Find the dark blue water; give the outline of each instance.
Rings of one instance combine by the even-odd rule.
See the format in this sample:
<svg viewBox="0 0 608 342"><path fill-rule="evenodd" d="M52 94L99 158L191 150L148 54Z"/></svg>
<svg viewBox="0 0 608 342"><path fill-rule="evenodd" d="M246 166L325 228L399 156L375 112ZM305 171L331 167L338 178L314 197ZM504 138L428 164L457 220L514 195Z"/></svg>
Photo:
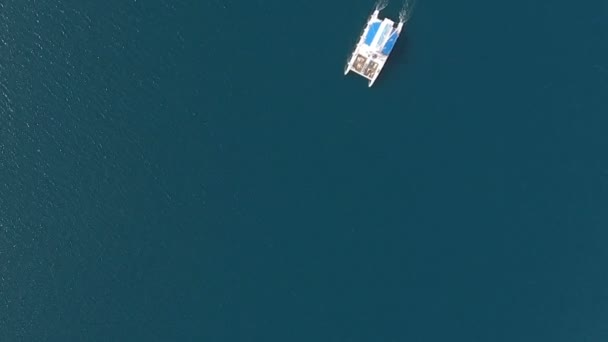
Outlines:
<svg viewBox="0 0 608 342"><path fill-rule="evenodd" d="M343 76L343 67L374 4L368 0L326 2L244 1L101 1L3 0L0 9L0 341L504 341L599 342L608 340L608 3L604 0L508 2L421 0L379 79L371 89L360 76ZM393 1L382 14L395 18L402 4Z"/></svg>

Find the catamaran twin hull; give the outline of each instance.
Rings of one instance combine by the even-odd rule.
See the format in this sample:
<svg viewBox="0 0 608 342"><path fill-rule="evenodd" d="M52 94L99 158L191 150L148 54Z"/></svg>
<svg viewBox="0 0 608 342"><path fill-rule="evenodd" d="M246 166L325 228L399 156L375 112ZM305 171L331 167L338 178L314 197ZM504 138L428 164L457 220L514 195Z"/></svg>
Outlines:
<svg viewBox="0 0 608 342"><path fill-rule="evenodd" d="M385 64L400 33L403 26L402 22L396 23L391 20L386 18L382 20L378 18L379 10L375 10L371 16L349 61L345 71L345 75L351 70L369 80L368 86L371 87L380 73Z"/></svg>

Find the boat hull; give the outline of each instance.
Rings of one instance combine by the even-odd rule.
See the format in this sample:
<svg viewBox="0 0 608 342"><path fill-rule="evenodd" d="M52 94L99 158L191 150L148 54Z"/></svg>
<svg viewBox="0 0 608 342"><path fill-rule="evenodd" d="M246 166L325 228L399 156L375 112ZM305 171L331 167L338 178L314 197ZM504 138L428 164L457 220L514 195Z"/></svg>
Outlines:
<svg viewBox="0 0 608 342"><path fill-rule="evenodd" d="M349 60L344 73L345 75L352 71L368 80L368 86L371 87L374 83L382 70L403 27L403 22L396 23L389 19L378 19L379 10L375 10L370 17Z"/></svg>

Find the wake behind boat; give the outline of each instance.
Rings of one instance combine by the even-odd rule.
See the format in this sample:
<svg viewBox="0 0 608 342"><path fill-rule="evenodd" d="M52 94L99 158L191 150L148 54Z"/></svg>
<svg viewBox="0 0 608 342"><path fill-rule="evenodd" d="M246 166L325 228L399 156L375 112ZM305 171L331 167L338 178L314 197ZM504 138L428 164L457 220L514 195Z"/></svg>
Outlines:
<svg viewBox="0 0 608 342"><path fill-rule="evenodd" d="M387 60L399 35L404 24L403 20L397 23L389 19L379 19L378 15L380 11L376 9L371 16L349 61L345 71L345 75L351 70L360 75L368 79L368 86L371 87L379 75Z"/></svg>

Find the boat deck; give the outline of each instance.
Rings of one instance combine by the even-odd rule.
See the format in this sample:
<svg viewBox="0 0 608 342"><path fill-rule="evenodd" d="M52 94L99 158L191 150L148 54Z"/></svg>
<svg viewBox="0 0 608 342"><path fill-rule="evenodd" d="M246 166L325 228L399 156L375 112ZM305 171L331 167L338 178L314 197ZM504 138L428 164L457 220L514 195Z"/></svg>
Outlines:
<svg viewBox="0 0 608 342"><path fill-rule="evenodd" d="M346 68L345 75L351 70L368 79L370 88L375 81L385 64L403 25L403 22L396 23L389 19L378 19L379 10L375 10L370 18L361 36L353 54Z"/></svg>
<svg viewBox="0 0 608 342"><path fill-rule="evenodd" d="M376 72L378 68L379 64L373 61L370 61L367 67L364 72L365 76L366 76L371 79L376 75Z"/></svg>
<svg viewBox="0 0 608 342"><path fill-rule="evenodd" d="M353 65L353 69L359 73L363 73L363 68L367 61L367 58L361 55L357 55L355 61Z"/></svg>

